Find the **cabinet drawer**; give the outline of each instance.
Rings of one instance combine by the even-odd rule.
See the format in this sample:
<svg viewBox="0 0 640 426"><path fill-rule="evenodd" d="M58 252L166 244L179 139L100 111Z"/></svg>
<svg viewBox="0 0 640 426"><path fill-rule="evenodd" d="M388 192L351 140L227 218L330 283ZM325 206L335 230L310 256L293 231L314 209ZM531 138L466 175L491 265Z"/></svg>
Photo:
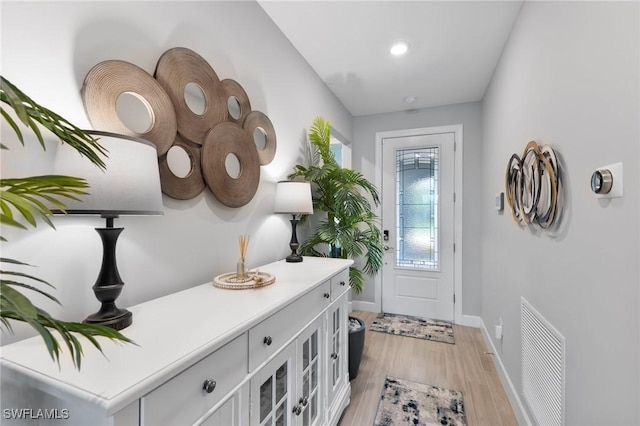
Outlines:
<svg viewBox="0 0 640 426"><path fill-rule="evenodd" d="M259 324L249 330L249 371L252 371L280 349L291 338L303 327L330 304L331 283L327 281L302 297L294 301Z"/></svg>
<svg viewBox="0 0 640 426"><path fill-rule="evenodd" d="M245 333L179 374L142 398L141 413L141 424L149 426L162 425L189 425L196 421L240 383L246 375L247 369L247 334ZM206 380L215 381L215 386L209 382L211 393L207 392L204 388Z"/></svg>
<svg viewBox="0 0 640 426"><path fill-rule="evenodd" d="M338 299L344 292L348 291L349 287L349 269L346 269L331 278L331 301Z"/></svg>

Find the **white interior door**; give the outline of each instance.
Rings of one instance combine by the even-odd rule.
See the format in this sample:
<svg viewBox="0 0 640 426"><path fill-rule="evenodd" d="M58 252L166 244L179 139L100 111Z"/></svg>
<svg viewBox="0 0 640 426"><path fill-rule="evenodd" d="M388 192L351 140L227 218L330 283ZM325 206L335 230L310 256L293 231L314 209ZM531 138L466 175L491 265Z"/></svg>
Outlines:
<svg viewBox="0 0 640 426"><path fill-rule="evenodd" d="M450 321L454 320L454 153L455 132L386 138L382 139L382 225L385 242L385 253L382 274L382 311L387 312Z"/></svg>

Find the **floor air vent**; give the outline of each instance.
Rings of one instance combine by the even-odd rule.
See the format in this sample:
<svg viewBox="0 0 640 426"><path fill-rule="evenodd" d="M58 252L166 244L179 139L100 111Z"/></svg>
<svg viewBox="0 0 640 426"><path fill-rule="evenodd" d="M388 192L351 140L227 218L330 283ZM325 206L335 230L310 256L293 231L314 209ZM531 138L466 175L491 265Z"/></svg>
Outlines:
<svg viewBox="0 0 640 426"><path fill-rule="evenodd" d="M564 425L565 356L565 338L523 298L521 298L522 355L522 389L523 395L538 425Z"/></svg>

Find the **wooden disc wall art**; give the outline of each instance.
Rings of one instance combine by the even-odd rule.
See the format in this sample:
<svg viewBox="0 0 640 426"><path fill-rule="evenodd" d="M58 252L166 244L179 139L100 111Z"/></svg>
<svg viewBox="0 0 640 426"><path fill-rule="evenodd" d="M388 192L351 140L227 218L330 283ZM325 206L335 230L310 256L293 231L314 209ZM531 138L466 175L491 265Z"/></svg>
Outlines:
<svg viewBox="0 0 640 426"><path fill-rule="evenodd" d="M252 111L248 95L239 83L231 79L220 80L211 66L197 53L187 48L177 47L168 50L160 56L153 76L135 65L119 60L105 61L95 66L86 76L82 91L83 101L88 118L95 128L144 138L155 143L158 151L162 192L170 197L183 200L194 198L207 187L224 205L237 208L249 203L256 193L260 178L260 166L269 164L275 156L277 144L275 131L269 118L261 111ZM184 150L190 161L190 168L186 176L178 176L171 170L167 153L174 146ZM131 109L122 112L119 103L124 98L130 103L132 98L147 111L148 119L140 125L125 123ZM225 167L229 158L238 161L238 176L231 176Z"/></svg>
<svg viewBox="0 0 640 426"><path fill-rule="evenodd" d="M202 145L209 130L217 124L225 120L226 108L218 94L219 78L213 69L200 55L186 48L174 48L165 52L158 61L155 72L155 77L166 90L174 105L178 122L178 130L185 138Z"/></svg>
<svg viewBox="0 0 640 426"><path fill-rule="evenodd" d="M202 175L201 166L201 150L199 145L183 138L178 133L171 149L178 148L184 150L190 161L190 168L188 172L185 176L178 176L171 168L168 161L169 152L163 156L159 158L159 168L162 192L175 199L186 200L193 198L205 190L206 186Z"/></svg>
<svg viewBox="0 0 640 426"><path fill-rule="evenodd" d="M133 64L118 60L108 60L98 64L91 69L85 78L81 92L85 111L92 126L96 129L142 138L154 143L159 157L167 153L176 136L177 122L173 105L169 97L162 87L150 74ZM139 120L131 118L137 113ZM124 120L132 120L125 124Z"/></svg>
<svg viewBox="0 0 640 426"><path fill-rule="evenodd" d="M505 188L506 196L514 221L519 224L535 225L543 229L550 229L559 216L561 208L561 182L557 157L553 149L548 146L541 147L534 141L530 141L527 145L521 158L516 154L512 155L507 165L505 180Z"/></svg>
<svg viewBox="0 0 640 426"><path fill-rule="evenodd" d="M244 128L251 136L258 150L261 165L269 164L275 156L276 150L276 137L274 128L268 117L260 111L252 111L247 117L244 123ZM263 145L258 142L258 138L263 138Z"/></svg>
<svg viewBox="0 0 640 426"><path fill-rule="evenodd" d="M202 149L202 165L205 181L218 200L228 207L239 207L248 203L256 193L260 177L260 165L258 155L253 142L245 131L235 123L226 122L214 127L208 134ZM237 170L230 171L228 166L229 156L234 156L238 163Z"/></svg>
<svg viewBox="0 0 640 426"><path fill-rule="evenodd" d="M225 79L220 83L220 97L225 103L227 112L226 119L235 123L242 125L246 118L251 111L251 107L249 99L243 88L235 80Z"/></svg>

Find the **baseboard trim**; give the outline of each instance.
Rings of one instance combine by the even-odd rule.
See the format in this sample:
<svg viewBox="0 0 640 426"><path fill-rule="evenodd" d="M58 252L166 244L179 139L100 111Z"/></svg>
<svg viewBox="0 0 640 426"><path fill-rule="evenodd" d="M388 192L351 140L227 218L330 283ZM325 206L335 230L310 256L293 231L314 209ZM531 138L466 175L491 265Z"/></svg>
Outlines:
<svg viewBox="0 0 640 426"><path fill-rule="evenodd" d="M518 421L519 425L526 425L531 426L533 424L527 413L521 400L508 374L499 354L487 329L482 319L483 318L478 318L479 324L486 346L493 355L494 364L515 414Z"/></svg>
<svg viewBox="0 0 640 426"><path fill-rule="evenodd" d="M461 319L456 323L459 325L477 328L481 328L481 319L479 316L469 315L465 315L463 314Z"/></svg>
<svg viewBox="0 0 640 426"><path fill-rule="evenodd" d="M378 308L374 302L361 301L357 300L353 300L351 303L351 308L350 306L351 311L354 310L358 310L370 312L379 312Z"/></svg>

